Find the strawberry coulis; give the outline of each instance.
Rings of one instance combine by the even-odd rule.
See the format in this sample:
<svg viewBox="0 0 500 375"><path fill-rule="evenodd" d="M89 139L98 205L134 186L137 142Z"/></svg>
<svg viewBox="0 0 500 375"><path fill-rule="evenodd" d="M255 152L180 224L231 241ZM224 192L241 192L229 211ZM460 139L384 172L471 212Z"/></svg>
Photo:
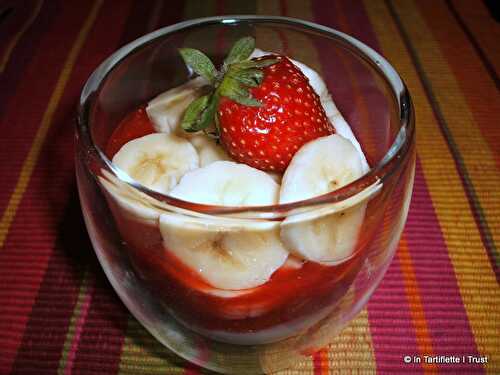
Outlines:
<svg viewBox="0 0 500 375"><path fill-rule="evenodd" d="M327 266L312 262L295 261L295 266L286 264L275 272L267 283L252 289L243 291L224 291L214 288L202 279L196 271L189 268L181 260L164 248L158 228L123 214L118 206L109 201L119 232L126 243L129 258L139 277L146 281L160 301L176 316L186 324L194 328L235 333L245 333L254 332L312 316L321 309L333 304L343 296L352 283L363 261L362 251L357 251L358 255L338 265ZM128 141L151 133L155 131L143 108L139 108L124 118L110 138L106 150L107 154L110 158Z"/></svg>

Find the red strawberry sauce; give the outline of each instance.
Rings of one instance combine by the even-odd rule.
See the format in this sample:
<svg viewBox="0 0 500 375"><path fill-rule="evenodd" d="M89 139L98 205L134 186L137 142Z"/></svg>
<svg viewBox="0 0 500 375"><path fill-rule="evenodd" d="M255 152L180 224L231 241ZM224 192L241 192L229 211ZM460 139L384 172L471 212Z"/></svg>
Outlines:
<svg viewBox="0 0 500 375"><path fill-rule="evenodd" d="M295 260L296 267L286 265L277 270L267 283L248 291L223 291L227 296L216 295L222 290L213 288L166 249L163 246L158 228L122 214L119 207L111 203L110 205L119 231L127 245L128 256L139 277L145 280L165 306L190 327L206 332L211 331L227 332L235 334L255 333L285 323L295 324L334 303L343 296L353 281L364 259L363 252L359 248L356 256L338 266L327 266L311 262ZM140 108L124 118L110 138L106 150L110 158L129 140L155 132L144 110Z"/></svg>

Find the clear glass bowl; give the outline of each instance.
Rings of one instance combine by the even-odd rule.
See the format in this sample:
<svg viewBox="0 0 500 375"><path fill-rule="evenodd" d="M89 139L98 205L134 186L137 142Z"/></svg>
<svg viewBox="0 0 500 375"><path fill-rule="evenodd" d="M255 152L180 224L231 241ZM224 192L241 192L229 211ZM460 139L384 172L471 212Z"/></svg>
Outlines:
<svg viewBox="0 0 500 375"><path fill-rule="evenodd" d="M225 373L262 373L283 369L327 344L362 308L381 280L395 252L407 215L412 189L415 164L415 134L413 110L408 92L397 73L384 58L354 38L324 26L285 17L225 16L188 21L158 30L122 47L99 66L86 83L81 96L76 137L76 169L83 214L95 251L110 282L131 313L166 347L189 361L206 368ZM228 47L239 37L253 35L259 48L287 55L320 71L336 103L361 145L372 170L366 175L339 190L307 200L284 205L256 207L224 207L197 205L154 192L134 182L112 164L103 152L110 135L123 117L162 92L187 81L192 75L179 56L177 49L184 46L201 49L217 62L221 61ZM209 221L225 216L225 220L253 222L259 221L280 223L286 218L293 218L300 225L309 221L317 209L341 216L344 209L364 209L353 255L339 262L321 266L306 262L293 278L280 283L272 278L267 288L256 287L256 295L227 291L192 288L166 254L155 216L139 218L129 210L127 198L156 213L173 212L181 217L192 216Z"/></svg>

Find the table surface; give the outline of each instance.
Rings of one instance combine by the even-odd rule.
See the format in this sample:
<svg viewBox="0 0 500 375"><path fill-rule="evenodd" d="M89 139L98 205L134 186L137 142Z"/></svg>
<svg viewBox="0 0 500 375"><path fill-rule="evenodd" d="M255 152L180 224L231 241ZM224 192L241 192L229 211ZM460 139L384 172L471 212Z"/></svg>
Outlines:
<svg viewBox="0 0 500 375"><path fill-rule="evenodd" d="M269 0L178 2L133 0L76 2L28 0L0 2L0 178L0 373L31 374L77 373L88 374L197 374L203 371L166 352L134 319L115 295L97 262L83 224L76 190L72 157L75 108L82 85L93 70L112 51L149 31L187 19L218 14L265 14L284 15L313 21L349 33L383 54L401 74L412 93L417 115L417 164L414 193L407 224L399 248L386 275L367 306L330 346L326 347L283 374L327 374L337 372L390 373L500 373L500 294L499 283L500 201L500 107L498 74L500 67L500 25L482 1L453 0L321 1ZM404 364L403 356L449 355L487 357L487 364Z"/></svg>

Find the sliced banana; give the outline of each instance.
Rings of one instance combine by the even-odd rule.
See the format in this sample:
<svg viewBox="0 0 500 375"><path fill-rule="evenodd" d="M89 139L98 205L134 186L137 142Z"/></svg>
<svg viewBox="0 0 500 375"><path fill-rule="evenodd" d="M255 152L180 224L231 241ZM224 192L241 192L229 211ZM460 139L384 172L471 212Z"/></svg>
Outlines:
<svg viewBox="0 0 500 375"><path fill-rule="evenodd" d="M170 213L160 215L160 229L166 251L170 251L188 266L196 272L208 283L214 287L222 289L237 290L252 288L265 283L277 269L283 265L289 255L279 239L279 224L275 222L232 220L208 220Z"/></svg>
<svg viewBox="0 0 500 375"><path fill-rule="evenodd" d="M228 161L216 161L206 166L187 173L180 181L178 185L170 192L171 196L196 203L217 205L234 206L249 206L272 205L277 203L279 194L280 187L269 175L264 172L246 165Z"/></svg>
<svg viewBox="0 0 500 375"><path fill-rule="evenodd" d="M186 109L190 103L202 94L202 87L209 83L201 76L191 80L184 84L164 92L148 103L146 111L154 126L157 131L169 134L170 133L176 132Z"/></svg>
<svg viewBox="0 0 500 375"><path fill-rule="evenodd" d="M188 139L194 147L198 153L200 165L201 168L216 161L228 161L233 159L229 156L226 152L222 146L213 139L201 132L192 134L190 133L186 133Z"/></svg>
<svg viewBox="0 0 500 375"><path fill-rule="evenodd" d="M363 173L362 163L357 151L350 141L339 135L334 134L329 136L318 138L301 147L292 159L283 177L280 193L280 203L288 203L306 199L321 195L337 189L359 178Z"/></svg>
<svg viewBox="0 0 500 375"><path fill-rule="evenodd" d="M106 193L106 199L111 203L115 203L120 209L120 213L127 217L131 218L144 223L156 226L161 212L157 209L150 206L147 202L129 194L123 189L107 180L106 178L99 176L99 181L101 185Z"/></svg>
<svg viewBox="0 0 500 375"><path fill-rule="evenodd" d="M359 158L360 156L364 174L365 173L368 172L370 168L366 158L358 141L352 131L351 128L340 112L337 108L330 94L327 91L326 95L321 96L320 99L321 103L330 122L334 126L336 133L347 139L351 142L358 152Z"/></svg>
<svg viewBox="0 0 500 375"><path fill-rule="evenodd" d="M171 134L158 133L154 133L128 142L117 152L113 158L112 162L134 180L147 187L158 192L166 194L174 187L185 173L198 167L199 163L198 155L194 147L186 140Z"/></svg>
<svg viewBox="0 0 500 375"><path fill-rule="evenodd" d="M289 251L309 260L322 263L335 264L346 260L353 254L364 218L366 206L366 199L354 199L342 207L332 205L313 210L301 215L289 216L281 224L281 239ZM310 198L324 194L342 187L358 178L364 173L362 162L357 150L350 141L337 134L319 138L304 145L294 156L283 177L280 195L280 203L287 203Z"/></svg>

